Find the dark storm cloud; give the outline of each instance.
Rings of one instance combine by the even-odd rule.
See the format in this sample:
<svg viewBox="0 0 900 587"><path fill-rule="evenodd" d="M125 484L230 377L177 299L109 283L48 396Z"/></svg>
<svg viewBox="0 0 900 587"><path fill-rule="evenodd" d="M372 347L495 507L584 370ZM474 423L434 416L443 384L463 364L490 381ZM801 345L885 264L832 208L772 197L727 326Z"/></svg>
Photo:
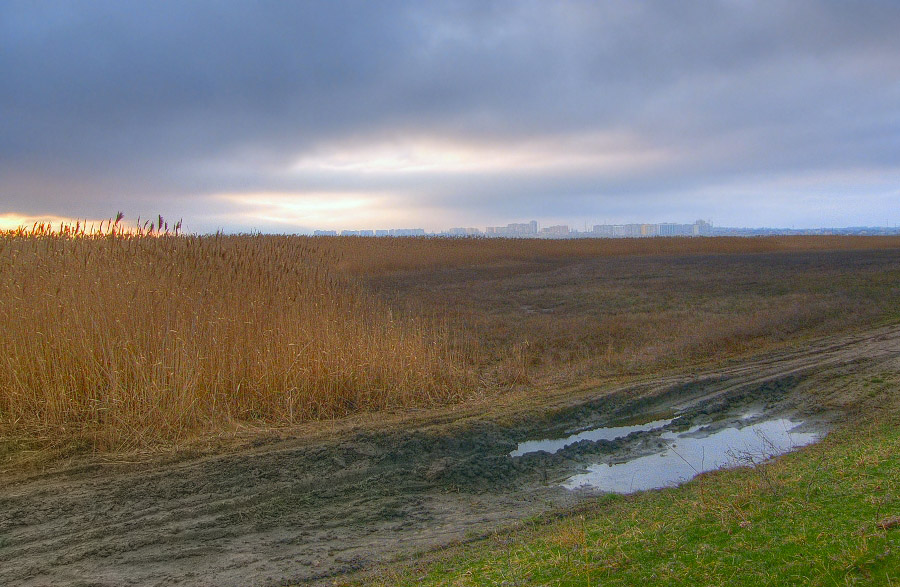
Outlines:
<svg viewBox="0 0 900 587"><path fill-rule="evenodd" d="M514 216L558 208L558 215L593 214L651 206L695 215L690 194L743 181L765 184L781 177L863 169L885 169L887 177L897 177L900 128L900 2L753 2L724 0L717 2L121 2L5 2L0 7L0 213L77 215L110 214L113 207L149 212L172 207L198 214L220 192L394 191L402 205ZM309 169L284 171L305 156L427 139L501 152L537 142L548 146L548 156L560 155L554 145L577 150L584 135L632 136L635 149L659 150L669 156L622 172L603 167L554 168L528 173L509 168L375 174Z"/></svg>

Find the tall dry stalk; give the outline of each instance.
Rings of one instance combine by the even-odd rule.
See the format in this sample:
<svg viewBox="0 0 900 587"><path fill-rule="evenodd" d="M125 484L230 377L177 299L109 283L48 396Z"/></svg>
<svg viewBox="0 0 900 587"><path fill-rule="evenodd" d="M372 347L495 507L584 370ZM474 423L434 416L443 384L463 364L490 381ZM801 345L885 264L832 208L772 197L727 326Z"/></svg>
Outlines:
<svg viewBox="0 0 900 587"><path fill-rule="evenodd" d="M132 446L148 442L171 441L201 429L216 429L235 422L287 423L395 406L430 405L455 399L465 392L467 376L457 356L459 345L449 345L447 330L432 321L395 318L382 302L332 271L336 258L307 239L282 236L177 236L145 228L127 232L112 223L99 231L64 226L57 230L39 226L0 235L0 382L0 433L50 437L84 436L97 446Z"/></svg>

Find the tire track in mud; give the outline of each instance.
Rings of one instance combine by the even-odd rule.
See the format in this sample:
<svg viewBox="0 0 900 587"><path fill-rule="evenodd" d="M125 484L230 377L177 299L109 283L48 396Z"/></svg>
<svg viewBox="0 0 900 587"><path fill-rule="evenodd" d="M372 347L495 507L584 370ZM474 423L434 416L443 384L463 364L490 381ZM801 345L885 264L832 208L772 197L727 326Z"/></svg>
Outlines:
<svg viewBox="0 0 900 587"><path fill-rule="evenodd" d="M617 445L608 443L513 460L507 456L519 441L635 415L677 411L690 417L701 417L740 403L764 403L768 410L800 410L810 414L821 408L801 392L805 386L823 386L838 373L895 368L900 354L900 327L893 326L861 334L819 341L793 351L776 353L699 375L661 378L614 390L605 389L507 429L487 419L463 419L411 429L352 431L325 440L299 439L229 454L197 458L169 464L101 465L69 469L0 485L0 585L120 585L137 584L236 585L311 582L369 566L392 555L448 543L580 498L557 486L585 457L617 450Z"/></svg>

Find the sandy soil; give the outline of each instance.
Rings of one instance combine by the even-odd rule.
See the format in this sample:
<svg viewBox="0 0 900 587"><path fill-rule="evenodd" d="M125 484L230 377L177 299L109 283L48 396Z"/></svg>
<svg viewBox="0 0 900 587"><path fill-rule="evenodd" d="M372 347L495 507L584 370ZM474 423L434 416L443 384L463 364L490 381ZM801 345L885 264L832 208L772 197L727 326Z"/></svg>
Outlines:
<svg viewBox="0 0 900 587"><path fill-rule="evenodd" d="M551 399L543 411L504 417L460 415L408 427L358 429L268 443L234 453L187 458L172 463L82 464L51 472L0 481L0 585L261 585L327 581L330 577L365 569L396 556L477 535L530 515L571 504L586 497L560 488L558 483L588 463L639 455L649 440L638 433L620 442L581 443L552 455L541 453L512 460L507 454L523 440L558 436L589 426L677 413L684 424L708 422L751 406L767 413L799 416L821 427L833 425L850 402L846 375L896 371L900 362L900 327L892 326L856 335L824 339L794 350L772 353L709 372L661 378L612 389L585 390Z"/></svg>

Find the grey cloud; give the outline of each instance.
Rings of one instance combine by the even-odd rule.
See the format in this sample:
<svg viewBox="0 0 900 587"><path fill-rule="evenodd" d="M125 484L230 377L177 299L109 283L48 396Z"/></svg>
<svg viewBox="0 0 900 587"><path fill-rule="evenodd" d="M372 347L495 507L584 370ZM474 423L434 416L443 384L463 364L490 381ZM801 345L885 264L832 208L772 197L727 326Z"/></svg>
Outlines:
<svg viewBox="0 0 900 587"><path fill-rule="evenodd" d="M368 176L309 176L286 179L273 172L306 151L330 145L354 144L413 134L503 145L588 131L628 130L648 142L683 154L677 165L649 169L640 176L611 178L605 173L527 177L511 174L414 175L384 179L377 187L418 194L419 201L501 214L505 210L584 206L586 201L652 203L746 176L779 175L847 167L896 166L900 128L900 4L895 2L723 1L715 2L306 2L6 2L0 6L0 211L84 214L117 201L124 206L176 205L179 200L229 190L283 190L364 188L374 180ZM236 159L256 163L257 171L233 174L220 169Z"/></svg>

